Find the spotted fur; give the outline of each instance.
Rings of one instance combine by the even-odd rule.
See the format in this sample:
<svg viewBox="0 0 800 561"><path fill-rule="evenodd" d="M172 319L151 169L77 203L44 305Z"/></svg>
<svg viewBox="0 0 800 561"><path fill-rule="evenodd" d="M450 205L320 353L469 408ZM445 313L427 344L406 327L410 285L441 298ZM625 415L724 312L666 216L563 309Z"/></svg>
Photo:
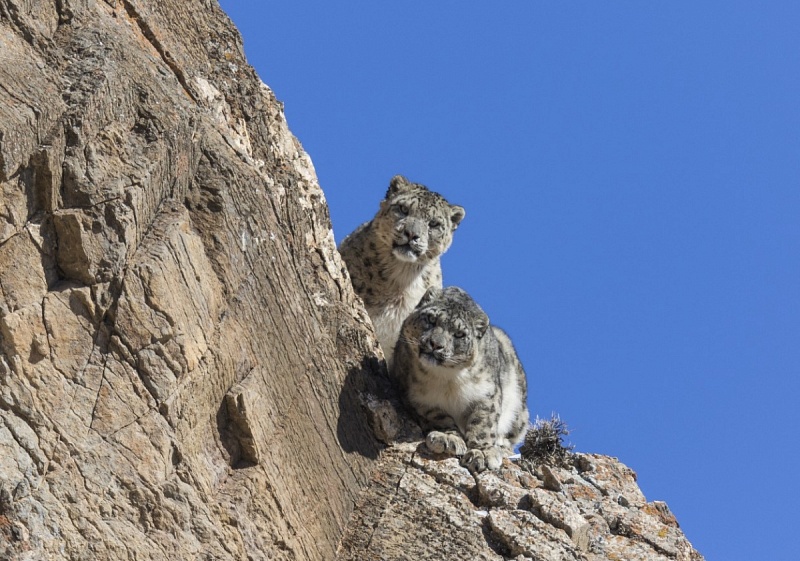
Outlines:
<svg viewBox="0 0 800 561"><path fill-rule="evenodd" d="M403 388L411 407L417 414L427 434L426 443L432 452L461 456L461 463L474 472L498 468L502 460L522 439L529 423L529 413L526 405L527 387L525 374L512 343L505 332L489 323L489 318L466 292L456 286L443 289L430 288L410 316L405 320L396 347L393 374Z"/></svg>
<svg viewBox="0 0 800 561"><path fill-rule="evenodd" d="M450 204L440 195L417 183L413 183L399 175L394 177L375 217L355 230L340 245L339 250L346 264L355 290L363 300L373 323L387 361L390 365L395 344L403 321L414 308L429 287L442 287L440 256L451 246L453 233L465 215L463 207Z"/></svg>

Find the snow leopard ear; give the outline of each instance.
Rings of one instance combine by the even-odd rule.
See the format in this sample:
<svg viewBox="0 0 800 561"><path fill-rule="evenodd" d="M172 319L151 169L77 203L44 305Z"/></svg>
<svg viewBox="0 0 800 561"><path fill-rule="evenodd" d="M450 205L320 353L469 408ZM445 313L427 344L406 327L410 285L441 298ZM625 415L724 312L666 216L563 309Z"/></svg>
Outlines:
<svg viewBox="0 0 800 561"><path fill-rule="evenodd" d="M465 216L465 210L463 207L456 205L450 205L451 215L451 220L454 231Z"/></svg>
<svg viewBox="0 0 800 561"><path fill-rule="evenodd" d="M407 178L401 175L395 175L391 180L385 198L389 198L401 192L409 189L412 184Z"/></svg>
<svg viewBox="0 0 800 561"><path fill-rule="evenodd" d="M423 307L434 301L436 299L441 296L442 290L435 287L429 287L425 293L418 303L416 307L418 309Z"/></svg>
<svg viewBox="0 0 800 561"><path fill-rule="evenodd" d="M477 336L479 339L484 336L490 324L489 318L485 313L481 313L475 323L475 328Z"/></svg>

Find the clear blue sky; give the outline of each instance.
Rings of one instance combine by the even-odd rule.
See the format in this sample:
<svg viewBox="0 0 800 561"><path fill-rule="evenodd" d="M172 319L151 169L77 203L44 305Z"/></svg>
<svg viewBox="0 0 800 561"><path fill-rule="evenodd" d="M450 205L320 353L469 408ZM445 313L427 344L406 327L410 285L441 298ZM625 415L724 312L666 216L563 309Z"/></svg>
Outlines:
<svg viewBox="0 0 800 561"><path fill-rule="evenodd" d="M400 172L466 207L467 214L443 263L445 284L463 286L514 339L529 377L531 411L543 417L557 411L572 428L576 450L614 455L635 470L647 499L667 501L691 542L711 561L797 560L800 440L800 1L546 2L248 2L225 0L222 4L242 32L249 61L284 104L289 125L312 158L330 207L337 241L374 214L391 176Z"/></svg>

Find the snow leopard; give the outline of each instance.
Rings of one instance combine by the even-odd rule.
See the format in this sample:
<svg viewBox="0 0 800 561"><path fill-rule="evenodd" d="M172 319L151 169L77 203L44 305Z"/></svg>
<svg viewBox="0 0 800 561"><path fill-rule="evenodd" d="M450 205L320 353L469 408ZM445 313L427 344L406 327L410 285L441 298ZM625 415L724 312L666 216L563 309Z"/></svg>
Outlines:
<svg viewBox="0 0 800 561"><path fill-rule="evenodd" d="M391 179L386 195L373 219L361 225L341 242L339 249L349 272L355 291L362 299L374 326L387 363L391 364L395 344L403 321L414 308L429 287L442 287L440 257L451 245L454 232L465 216L465 208L450 203L442 196L421 184L412 182L401 174Z"/></svg>
<svg viewBox="0 0 800 561"><path fill-rule="evenodd" d="M522 439L529 425L526 375L510 339L502 329L491 324L487 315L463 289L457 287L429 288L414 310L404 322L396 347L392 375L404 391L409 406L416 413L423 429L427 432L426 445L431 452L461 457L461 464L474 473L500 467L502 460Z"/></svg>

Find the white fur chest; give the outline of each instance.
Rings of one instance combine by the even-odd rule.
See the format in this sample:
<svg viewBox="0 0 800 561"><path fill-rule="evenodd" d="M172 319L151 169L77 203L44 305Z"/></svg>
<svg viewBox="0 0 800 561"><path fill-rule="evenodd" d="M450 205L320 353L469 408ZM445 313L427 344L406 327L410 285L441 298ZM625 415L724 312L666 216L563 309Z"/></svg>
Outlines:
<svg viewBox="0 0 800 561"><path fill-rule="evenodd" d="M516 420L522 407L523 398L513 372L508 372L504 378L506 382L503 386L503 400L501 406L501 413L499 417L497 430L499 435L507 434Z"/></svg>
<svg viewBox="0 0 800 561"><path fill-rule="evenodd" d="M411 401L415 404L424 407L437 407L442 409L454 419L462 432L467 428L464 426L466 413L474 402L484 400L494 392L494 383L488 378L475 380L468 368L448 375L428 376L424 383L413 388L409 395Z"/></svg>
<svg viewBox="0 0 800 561"><path fill-rule="evenodd" d="M371 318L379 341L387 361L387 363L391 363L395 345L399 336L400 330L404 321L413 310L428 288L424 282L423 275L419 274L407 285L407 289L398 296L388 299L382 307L369 308L368 312Z"/></svg>

